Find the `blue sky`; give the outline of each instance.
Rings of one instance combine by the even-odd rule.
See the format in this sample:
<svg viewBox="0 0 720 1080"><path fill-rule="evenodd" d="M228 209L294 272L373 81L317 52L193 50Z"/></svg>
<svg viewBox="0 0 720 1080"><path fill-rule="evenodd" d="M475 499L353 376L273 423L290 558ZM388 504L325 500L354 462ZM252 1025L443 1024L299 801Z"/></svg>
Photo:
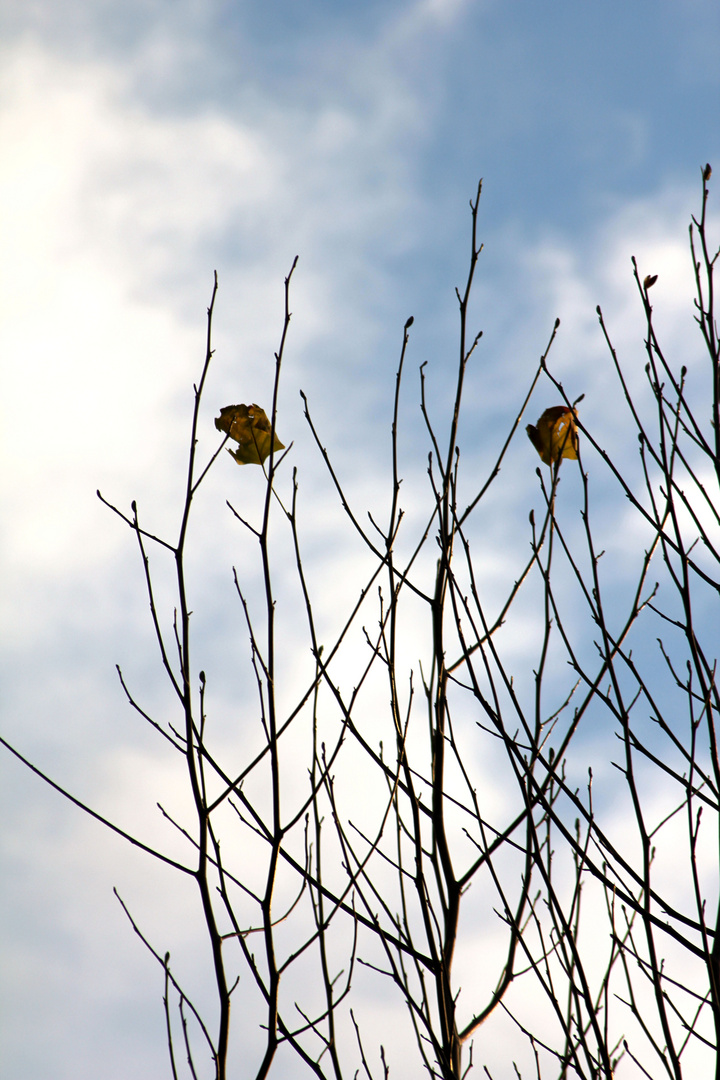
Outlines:
<svg viewBox="0 0 720 1080"><path fill-rule="evenodd" d="M720 17L715 0L637 0L600 4L435 0L354 4L137 0L39 0L27 5L0 0L0 360L2 367L3 734L72 789L143 831L158 788L174 790L154 742L129 716L113 674L116 661L128 665L152 702L163 702L131 539L95 500L96 487L125 507L135 497L159 530L174 528L192 387L200 368L212 272L219 272L214 364L207 402L208 447L213 444L212 415L231 400L267 402L281 322L283 277L298 254L279 429L293 450L309 493L308 536L314 556L336 583L352 563L302 417L298 389L305 390L324 436L360 505L374 505L386 457L389 401L404 321L414 315L406 422L408 481L421 479L427 448L417 411L417 366L427 360L433 405L442 410L456 359L456 287L467 271L469 200L484 177L479 233L484 242L473 315L485 335L467 391L463 452L480 469L505 431L558 315L563 323L552 361L573 397L585 391L584 414L621 454L625 449L595 315L601 302L626 361L642 375L642 317L630 278L630 256L659 277L653 299L668 344L693 358L687 223L699 206L700 168L719 157ZM110 887L124 884L160 931L162 878L4 757L3 809L4 1073L32 1080L157 1076L165 1069L158 982L117 908ZM214 474L198 532L197 579L208 602L204 647L229 665L226 568L237 559L237 537L216 523L235 475L223 461ZM523 435L511 452L491 534L523 542L537 459ZM182 934L184 896L171 916L179 950L193 963L197 943ZM555 401L550 388L539 388L535 413Z"/></svg>

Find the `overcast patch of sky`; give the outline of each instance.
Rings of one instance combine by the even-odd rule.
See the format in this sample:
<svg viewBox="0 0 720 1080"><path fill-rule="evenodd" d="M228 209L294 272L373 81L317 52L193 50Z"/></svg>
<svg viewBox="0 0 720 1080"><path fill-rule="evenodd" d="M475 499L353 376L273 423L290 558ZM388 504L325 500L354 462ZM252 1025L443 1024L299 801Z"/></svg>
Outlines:
<svg viewBox="0 0 720 1080"><path fill-rule="evenodd" d="M297 390L302 385L361 508L380 500L376 473L387 446L388 399L404 321L414 313L405 428L412 455L427 448L417 416L417 364L428 358L433 408L440 414L456 349L456 286L467 269L468 199L485 176L480 233L485 242L473 315L486 332L468 388L467 456L484 464L559 314L564 324L553 356L567 384L589 392L582 414L617 436L616 409L608 421L594 303L606 304L619 340L642 363L642 317L629 283L629 254L654 261L658 318L689 290L683 245L688 213L697 209L699 168L717 147L718 13L714 3L669 1L606 5L434 2L396 4L132 2L0 4L3 142L3 235L11 241L3 278L3 367L13 406L5 412L5 550L12 573L5 599L16 634L5 650L4 683L9 727L64 777L129 817L153 801L148 776L158 776L150 736L130 728L111 665L127 656L142 692L162 710L164 695L153 688L150 633L128 539L93 501L96 486L125 505L135 495L154 523L169 524L180 488L177 462L186 438L190 383L197 377L212 268L220 271L215 365L205 424L226 399L267 397L270 360L280 329L283 276L299 253L282 418L302 462L309 540L321 560L323 539L341 535L301 420ZM129 934L109 895L110 884L125 880L159 932L167 914L151 898L155 874L38 790L26 775L12 770L12 894L14 1019L36 1008L42 971L62 971L39 999L54 1039L14 1041L18 1075L45 1077L59 1058L69 1077L107 1075L107 1047L132 1046L115 1063L120 1077L147 1047L148 1076L163 1068L161 1031L144 1028L132 999L141 985L149 1013L160 1001L143 951L109 959L107 936ZM535 462L524 438L512 450L485 534L492 543L532 496ZM230 651L238 638L225 630L229 604L218 567L237 560L237 541L228 530L205 581L212 613L204 630L206 645ZM212 476L198 534L201 563L230 487L255 487L260 478L228 473L227 460ZM351 576L335 548L331 575L337 589ZM672 341L684 341L685 315L668 321ZM425 478L408 460L408 491ZM89 965L73 973L78 949Z"/></svg>

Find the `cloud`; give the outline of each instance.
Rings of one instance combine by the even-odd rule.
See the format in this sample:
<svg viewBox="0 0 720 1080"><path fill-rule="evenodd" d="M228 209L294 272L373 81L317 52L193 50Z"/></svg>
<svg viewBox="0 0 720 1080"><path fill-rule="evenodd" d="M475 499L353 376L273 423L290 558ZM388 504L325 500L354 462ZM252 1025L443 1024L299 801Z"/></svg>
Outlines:
<svg viewBox="0 0 720 1080"><path fill-rule="evenodd" d="M4 683L11 735L58 777L142 831L162 833L160 818L148 822L154 795L172 803L181 786L117 687L113 665L118 660L144 703L164 718L172 712L159 669L133 536L94 499L96 486L124 508L136 497L145 521L164 536L175 536L192 397L204 351L204 321L213 268L220 274L213 370L199 446L207 454L216 446L212 417L222 403L267 400L282 318L282 281L296 253L302 258L293 284L290 344L282 395L282 435L301 466L301 525L324 638L337 621L340 603L352 600L366 567L302 421L297 389L302 386L360 518L387 510L389 401L404 320L415 313L401 431L407 443L402 494L408 532L425 524L428 443L417 408L417 365L427 358L432 416L442 417L456 360L455 283L465 271L467 208L453 206L422 163L441 127L463 142L446 111L438 35L461 29L467 4L427 0L395 8L362 38L333 28L333 50L319 39L302 52L288 36L278 45L291 59L291 77L272 64L259 80L257 55L230 78L229 42L243 39L236 26L219 43L205 5L135 4L123 13L114 5L58 5L34 5L34 32L5 47L2 66L0 210L7 254L0 272L4 309L0 345L4 360L3 475L6 625L13 625ZM119 914L109 888L118 882L157 937L187 958L188 977L205 986L201 944L187 938L193 899L168 893L167 879L18 769L12 773L9 859L14 871L13 925L21 927L11 958L19 1016L34 1015L39 983L55 1046L46 1051L76 1080L107 1065L107 1048L132 1045L132 1060L115 1057L118 1077L147 1061L148 1076L163 1068L159 974ZM619 345L637 360L642 385L642 317L629 279L629 253L660 278L652 294L674 352L685 356L687 272L684 232L695 195L682 184L600 207L597 227L579 232L499 220L491 176L482 210L487 247L479 268L476 320L486 334L469 378L463 453L472 492L558 315L563 325L551 361L568 387L587 392L582 416L625 451L618 408L607 409L607 359L594 312L600 301ZM257 546L226 514L225 498L251 509L261 496L262 476L236 467L223 455L199 500L190 560L200 656L208 670L221 738L230 744L241 721L257 721L251 678L237 673L248 655L247 636L230 583L230 566L239 566L252 600L258 587ZM489 547L479 575L493 611L527 549L527 509L536 496L535 457L520 430L476 534ZM292 686L308 675L307 638L290 615L295 564L285 536L278 577L279 617L290 627L285 672ZM527 669L527 637L538 622L530 602L503 643L511 662ZM172 623L172 571L154 558L166 630ZM641 153L644 128L630 112L608 122L628 126L627 145ZM426 647L419 619L405 645L409 664ZM356 657L365 646L356 642L354 655L337 663L338 678L351 685ZM379 716L386 690L368 693L367 716ZM46 1058L38 1059L22 1075L46 1076ZM490 119L502 132L505 116L498 104ZM378 621L374 595L366 625ZM42 897L28 915L25 896ZM50 938L38 950L37 926ZM431 584L433 557L422 568Z"/></svg>

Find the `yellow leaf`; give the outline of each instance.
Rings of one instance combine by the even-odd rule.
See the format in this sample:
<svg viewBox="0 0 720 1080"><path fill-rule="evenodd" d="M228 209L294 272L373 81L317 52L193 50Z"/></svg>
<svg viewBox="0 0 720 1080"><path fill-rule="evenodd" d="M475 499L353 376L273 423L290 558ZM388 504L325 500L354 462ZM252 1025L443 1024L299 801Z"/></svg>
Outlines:
<svg viewBox="0 0 720 1080"><path fill-rule="evenodd" d="M221 408L220 415L215 421L215 426L239 444L237 449L228 451L239 464L249 463L262 464L271 452L271 425L264 410L255 404L249 405L241 404ZM275 451L285 449L275 433L273 448Z"/></svg>
<svg viewBox="0 0 720 1080"><path fill-rule="evenodd" d="M578 435L575 420L575 412L568 407L562 405L546 409L535 425L528 425L526 429L528 436L545 464L551 465L565 458L577 459Z"/></svg>

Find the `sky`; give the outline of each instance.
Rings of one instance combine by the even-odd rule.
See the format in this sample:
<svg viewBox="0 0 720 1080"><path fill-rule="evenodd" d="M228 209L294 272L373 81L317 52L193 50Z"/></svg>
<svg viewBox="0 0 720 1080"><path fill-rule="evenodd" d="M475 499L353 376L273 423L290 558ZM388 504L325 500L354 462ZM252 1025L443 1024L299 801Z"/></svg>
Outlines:
<svg viewBox="0 0 720 1080"><path fill-rule="evenodd" d="M282 330L284 279L297 255L277 427L300 472L309 565L333 585L318 605L328 621L357 561L302 415L301 389L349 491L362 508L385 505L391 400L404 323L412 315L402 463L411 492L423 482L428 447L418 408L418 367L424 362L436 417L449 402L457 350L457 288L468 273L470 201L483 178L478 231L483 243L471 316L483 337L469 375L461 440L470 471L485 469L518 407L557 316L562 321L551 364L572 399L585 392L582 417L622 455L628 450L594 308L600 303L633 379L643 377L642 311L632 282L630 257L659 278L652 297L669 350L694 362L687 225L699 208L702 166L719 158L720 13L714 0L642 0L542 5L526 0L370 0L366 3L209 0L0 0L0 268L2 653L1 732L20 751L83 799L143 834L167 839L152 807L177 781L155 741L132 715L117 683L116 662L158 709L165 700L133 538L94 492L127 509L133 498L161 536L175 531L192 401L204 354L206 311L217 270L213 358L200 443L210 454L216 445L212 418L225 403L270 401L274 353ZM193 899L172 893L166 876L93 823L2 752L2 1073L30 1080L166 1075L159 979L111 893L118 884L157 933L172 925L174 946L192 969L200 947L186 926ZM219 460L198 513L193 578L205 606L198 637L227 700L233 693L233 666L248 659L234 621L230 567L255 557L225 516L228 490L240 498L238 467ZM524 530L536 488L534 451L523 435L513 443L488 532L498 557L528 542ZM558 396L542 383L530 408L537 415ZM623 573L620 508L609 532ZM245 497L260 496L260 478L242 472ZM258 571L247 569L250 596Z"/></svg>

